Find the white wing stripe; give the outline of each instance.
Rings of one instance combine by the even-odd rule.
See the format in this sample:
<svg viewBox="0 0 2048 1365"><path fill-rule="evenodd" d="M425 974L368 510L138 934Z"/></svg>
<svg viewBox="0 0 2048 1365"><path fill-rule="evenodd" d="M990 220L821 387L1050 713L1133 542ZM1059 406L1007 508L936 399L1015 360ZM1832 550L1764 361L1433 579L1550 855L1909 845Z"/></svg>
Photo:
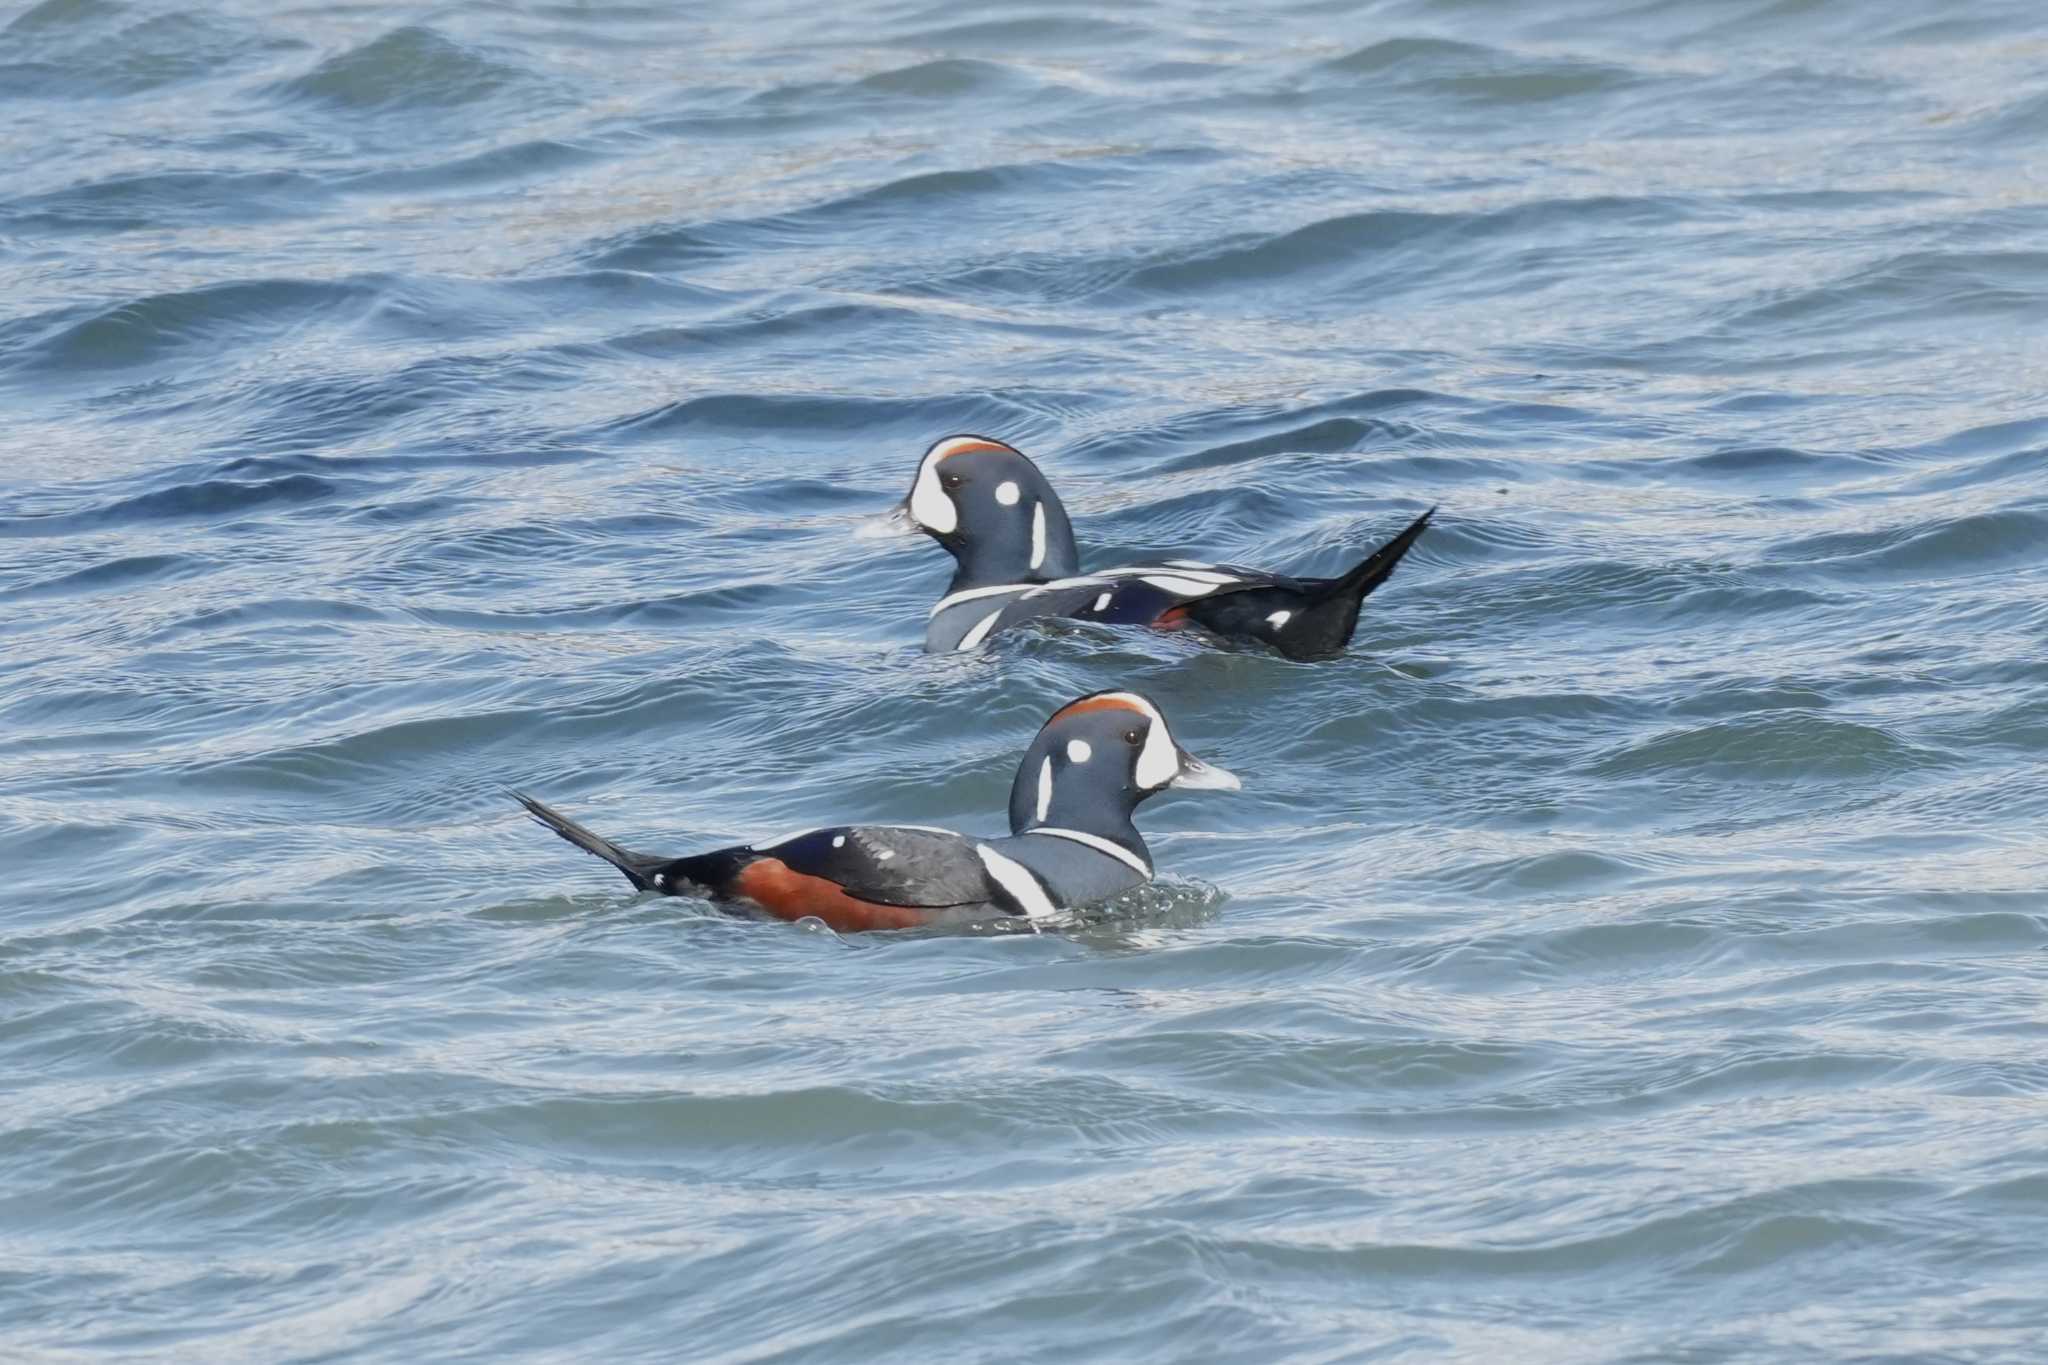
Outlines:
<svg viewBox="0 0 2048 1365"><path fill-rule="evenodd" d="M1189 568L1174 564L1163 565L1122 566L1095 571L1095 576L1141 576L1161 574L1193 581L1205 581L1219 586L1244 581L1241 576L1207 568Z"/></svg>
<svg viewBox="0 0 2048 1365"><path fill-rule="evenodd" d="M1026 583L988 586L962 590L943 597L928 611L928 619L960 603L1008 594L1038 596L1053 590L1083 586L1103 586L1115 589L1116 581L1136 577L1161 590L1189 597L1208 595L1221 587L1248 581L1240 577L1215 571L1183 569L1163 573L1158 566L1125 566L1039 584Z"/></svg>
<svg viewBox="0 0 2048 1365"><path fill-rule="evenodd" d="M1190 576L1174 576L1163 574L1146 574L1140 576L1143 582L1165 591L1192 597L1207 595L1224 585L1223 581L1203 581Z"/></svg>
<svg viewBox="0 0 2048 1365"><path fill-rule="evenodd" d="M790 831L768 839L752 841L743 846L758 852L771 851L783 845L813 833L822 827L810 827L802 829Z"/></svg>
<svg viewBox="0 0 2048 1365"><path fill-rule="evenodd" d="M810 827L789 832L767 839L753 840L742 846L757 852L769 852L793 841L818 832L825 827ZM892 824L864 827L878 831L909 830L957 837L957 832L946 828L911 824Z"/></svg>

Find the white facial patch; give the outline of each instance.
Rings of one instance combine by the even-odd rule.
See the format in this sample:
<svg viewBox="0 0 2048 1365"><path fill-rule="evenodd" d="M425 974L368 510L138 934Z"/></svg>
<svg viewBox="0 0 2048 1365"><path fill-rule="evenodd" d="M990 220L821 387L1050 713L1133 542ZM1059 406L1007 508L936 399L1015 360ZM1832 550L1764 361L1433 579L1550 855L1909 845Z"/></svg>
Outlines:
<svg viewBox="0 0 2048 1365"><path fill-rule="evenodd" d="M1104 592L1096 598L1093 609L1098 613L1106 609L1112 598L1112 593Z"/></svg>
<svg viewBox="0 0 2048 1365"><path fill-rule="evenodd" d="M1164 787L1171 782L1179 772L1179 760L1175 745L1163 720L1158 718L1156 712L1138 761L1135 776L1141 787L1148 790Z"/></svg>
<svg viewBox="0 0 2048 1365"><path fill-rule="evenodd" d="M1117 692L1105 695L1123 702L1144 714L1152 722L1135 768L1135 778L1142 789L1151 790L1167 786L1180 773L1177 747L1161 714L1148 700L1134 693Z"/></svg>
<svg viewBox="0 0 2048 1365"><path fill-rule="evenodd" d="M1016 482L1006 480L999 485L995 492L995 498L998 503L1005 506L1013 506L1020 500L1020 489Z"/></svg>
<svg viewBox="0 0 2048 1365"><path fill-rule="evenodd" d="M1278 610L1266 617L1267 623L1275 629L1283 627L1292 617L1292 612L1288 610Z"/></svg>
<svg viewBox="0 0 2048 1365"><path fill-rule="evenodd" d="M1049 756L1042 763L1037 783L1036 820L1043 821L1047 816L1053 794L1053 783L1052 760Z"/></svg>
<svg viewBox="0 0 2048 1365"><path fill-rule="evenodd" d="M940 533L949 533L958 528L958 510L941 485L938 468L940 462L949 452L950 442L943 442L928 451L920 467L909 501L910 514L921 527Z"/></svg>
<svg viewBox="0 0 2048 1365"><path fill-rule="evenodd" d="M1069 741L1066 750L1069 761L1076 764L1086 764L1092 757L1092 747L1084 740L1077 739Z"/></svg>
<svg viewBox="0 0 2048 1365"><path fill-rule="evenodd" d="M1046 552L1046 521L1044 505L1041 501L1033 506L1032 544L1030 566L1034 571L1041 567L1044 561Z"/></svg>
<svg viewBox="0 0 2048 1365"><path fill-rule="evenodd" d="M981 451L1000 451L1016 454L1013 448L997 441L975 436L956 436L939 441L928 449L920 466L909 502L911 516L922 527L942 534L954 532L958 527L958 510L945 490L939 476L939 464L951 455ZM1008 500L1014 502L1017 496L1014 492Z"/></svg>
<svg viewBox="0 0 2048 1365"><path fill-rule="evenodd" d="M833 838L832 845L835 849L844 847L847 841L845 835L838 835Z"/></svg>

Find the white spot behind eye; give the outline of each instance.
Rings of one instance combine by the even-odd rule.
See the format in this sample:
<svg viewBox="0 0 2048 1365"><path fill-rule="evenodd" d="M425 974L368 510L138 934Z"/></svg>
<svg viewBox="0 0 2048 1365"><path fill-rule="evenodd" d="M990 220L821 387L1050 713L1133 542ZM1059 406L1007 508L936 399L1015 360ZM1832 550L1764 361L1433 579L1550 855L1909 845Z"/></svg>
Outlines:
<svg viewBox="0 0 2048 1365"><path fill-rule="evenodd" d="M846 838L843 834L833 837L832 844L833 848L841 848L845 846L846 842Z"/></svg>
<svg viewBox="0 0 2048 1365"><path fill-rule="evenodd" d="M1036 819L1040 821L1046 819L1053 793L1052 759L1048 757L1043 761L1038 779L1037 790Z"/></svg>
<svg viewBox="0 0 2048 1365"><path fill-rule="evenodd" d="M996 502L1006 506L1016 505L1020 498L1020 489L1016 482L1007 480L998 485L995 491Z"/></svg>
<svg viewBox="0 0 2048 1365"><path fill-rule="evenodd" d="M1098 612L1105 610L1112 598L1112 593L1108 592L1104 592L1098 596L1094 604L1094 610Z"/></svg>
<svg viewBox="0 0 2048 1365"><path fill-rule="evenodd" d="M1076 739L1069 741L1067 748L1067 755L1071 763L1081 764L1088 762L1092 756L1092 747L1084 740Z"/></svg>
<svg viewBox="0 0 2048 1365"><path fill-rule="evenodd" d="M1101 700L1114 699L1143 714L1150 721L1150 729L1144 740L1134 774L1141 788L1151 790L1165 786L1178 774L1179 766L1177 747L1161 714L1149 700L1134 692L1118 691L1099 694Z"/></svg>
<svg viewBox="0 0 2048 1365"><path fill-rule="evenodd" d="M1035 570L1041 567L1044 561L1046 552L1046 522L1044 504L1040 502L1034 505L1032 531L1032 544L1030 567Z"/></svg>
<svg viewBox="0 0 2048 1365"><path fill-rule="evenodd" d="M1266 619L1269 625L1276 629L1284 626L1291 618L1292 612L1288 610L1281 610L1271 613Z"/></svg>

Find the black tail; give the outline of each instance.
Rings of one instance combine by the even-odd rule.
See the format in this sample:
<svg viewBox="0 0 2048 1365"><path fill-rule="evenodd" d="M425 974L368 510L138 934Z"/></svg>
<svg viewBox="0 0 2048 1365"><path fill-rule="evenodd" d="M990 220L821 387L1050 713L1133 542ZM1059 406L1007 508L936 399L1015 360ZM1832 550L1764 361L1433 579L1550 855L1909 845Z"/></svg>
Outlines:
<svg viewBox="0 0 2048 1365"><path fill-rule="evenodd" d="M1436 510L1434 506L1344 575L1309 585L1308 602L1281 627L1273 630L1272 643L1291 658L1304 659L1324 657L1342 650L1353 636L1364 598L1386 581L1428 525Z"/></svg>
<svg viewBox="0 0 2048 1365"><path fill-rule="evenodd" d="M1433 507L1345 574L1329 579L1293 579L1267 575L1186 603L1180 608L1189 619L1221 636L1256 639L1299 661L1324 658L1340 653L1352 638L1364 598L1387 580L1425 529L1437 509Z"/></svg>
<svg viewBox="0 0 2048 1365"><path fill-rule="evenodd" d="M1355 605L1387 580L1428 525L1437 508L1432 506L1394 538L1376 550L1346 574L1328 581L1327 586L1316 596L1319 602L1348 599Z"/></svg>
<svg viewBox="0 0 2048 1365"><path fill-rule="evenodd" d="M514 792L513 796L540 823L568 842L616 867L640 890L659 889L653 879L655 873L672 861L666 858L641 854L626 850L525 794Z"/></svg>

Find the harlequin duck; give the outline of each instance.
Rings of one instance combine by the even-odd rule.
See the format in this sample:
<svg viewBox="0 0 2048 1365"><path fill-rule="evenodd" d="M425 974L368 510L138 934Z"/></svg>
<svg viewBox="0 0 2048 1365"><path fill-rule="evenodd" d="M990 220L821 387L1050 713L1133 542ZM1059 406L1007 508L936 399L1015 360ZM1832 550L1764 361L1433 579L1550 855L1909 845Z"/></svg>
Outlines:
<svg viewBox="0 0 2048 1365"><path fill-rule="evenodd" d="M858 825L821 828L769 841L674 858L630 852L526 795L514 794L527 811L557 835L618 868L638 889L748 901L787 921L813 916L841 932L1020 916L1037 919L1144 884L1153 877L1152 859L1131 818L1139 803L1167 787L1236 790L1238 778L1181 750L1155 705L1138 693L1117 691L1092 694L1066 704L1046 721L1023 758L1010 795L1010 837L985 839L924 826Z"/></svg>
<svg viewBox="0 0 2048 1365"><path fill-rule="evenodd" d="M1298 661L1332 656L1349 644L1364 597L1386 580L1430 522L1434 507L1346 573L1333 578L1298 578L1237 566L1182 559L1082 573L1068 515L1045 477L1031 460L1004 441L958 434L936 442L925 452L910 495L895 514L937 540L957 561L947 593L929 614L925 647L930 653L974 649L995 632L1025 620L1050 616L1168 628L1199 626L1218 636L1259 641Z"/></svg>

